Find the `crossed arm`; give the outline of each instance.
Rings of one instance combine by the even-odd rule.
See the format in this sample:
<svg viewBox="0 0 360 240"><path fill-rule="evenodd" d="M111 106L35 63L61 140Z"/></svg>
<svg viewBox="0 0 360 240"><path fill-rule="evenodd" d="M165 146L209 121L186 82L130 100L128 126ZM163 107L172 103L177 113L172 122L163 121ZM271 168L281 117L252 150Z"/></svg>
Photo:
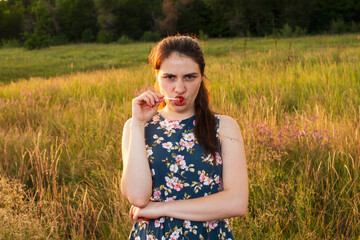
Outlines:
<svg viewBox="0 0 360 240"><path fill-rule="evenodd" d="M245 215L248 203L248 181L243 139L238 125L235 120L227 116L221 116L219 133L222 152L223 170L223 191L208 196L192 199L169 201L171 202L150 202L149 199L152 193L152 182L150 168L146 156L145 143L139 143L144 141L144 135L140 135L141 131L136 132L136 127L132 126L130 121L125 124L123 137L123 153L124 169L122 181L122 190L125 196L127 196L132 206L130 210L130 216L133 220L138 221L166 216L180 219L196 221L207 221ZM134 144L137 149L143 146L144 151L134 151Z"/></svg>

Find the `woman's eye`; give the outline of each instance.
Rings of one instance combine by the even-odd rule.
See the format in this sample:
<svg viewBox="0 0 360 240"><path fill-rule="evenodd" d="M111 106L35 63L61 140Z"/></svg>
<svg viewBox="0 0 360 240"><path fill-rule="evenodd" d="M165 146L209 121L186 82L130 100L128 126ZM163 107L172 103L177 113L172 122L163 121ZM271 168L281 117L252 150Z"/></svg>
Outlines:
<svg viewBox="0 0 360 240"><path fill-rule="evenodd" d="M184 78L186 78L186 80L191 80L195 78L193 75L188 75Z"/></svg>
<svg viewBox="0 0 360 240"><path fill-rule="evenodd" d="M175 76L169 75L167 75L166 78L170 80L176 79L175 78Z"/></svg>

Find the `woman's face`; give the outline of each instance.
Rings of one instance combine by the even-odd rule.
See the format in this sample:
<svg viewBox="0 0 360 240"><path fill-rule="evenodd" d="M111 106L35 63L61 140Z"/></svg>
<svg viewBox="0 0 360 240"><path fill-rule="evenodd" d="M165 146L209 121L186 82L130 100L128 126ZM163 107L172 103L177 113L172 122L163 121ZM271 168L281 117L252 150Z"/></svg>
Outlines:
<svg viewBox="0 0 360 240"><path fill-rule="evenodd" d="M195 107L194 103L198 93L202 80L202 78L199 66L193 59L184 55L174 52L166 59L161 63L160 68L158 72L157 78L161 94L162 94L166 97L174 98L181 97L185 98L183 102L169 100L165 100L167 110L170 110L181 113L190 112L195 112Z"/></svg>

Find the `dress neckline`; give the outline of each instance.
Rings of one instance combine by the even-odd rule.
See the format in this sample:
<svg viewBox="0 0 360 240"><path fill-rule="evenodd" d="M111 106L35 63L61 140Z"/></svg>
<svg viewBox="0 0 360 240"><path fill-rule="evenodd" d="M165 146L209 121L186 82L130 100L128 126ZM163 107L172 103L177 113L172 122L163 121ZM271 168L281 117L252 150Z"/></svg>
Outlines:
<svg viewBox="0 0 360 240"><path fill-rule="evenodd" d="M165 120L169 122L182 122L190 120L194 118L195 118L195 114L190 117L180 120L171 120L164 117L159 113L161 112L157 112L157 115L163 120Z"/></svg>

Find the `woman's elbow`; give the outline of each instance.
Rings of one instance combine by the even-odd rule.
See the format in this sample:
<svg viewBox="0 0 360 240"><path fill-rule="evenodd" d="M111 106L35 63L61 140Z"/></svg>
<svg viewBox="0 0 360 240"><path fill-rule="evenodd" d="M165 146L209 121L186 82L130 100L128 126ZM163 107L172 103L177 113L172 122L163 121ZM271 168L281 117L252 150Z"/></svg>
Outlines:
<svg viewBox="0 0 360 240"><path fill-rule="evenodd" d="M135 198L137 197L130 198L132 197L128 197L128 199L131 205L141 208L143 208L147 206L149 202L149 198L143 198L145 197L139 198L140 197Z"/></svg>
<svg viewBox="0 0 360 240"><path fill-rule="evenodd" d="M141 194L137 194L127 193L123 191L123 195L127 198L130 204L135 206L141 208L145 207L148 203L150 199L150 195Z"/></svg>
<svg viewBox="0 0 360 240"><path fill-rule="evenodd" d="M123 195L128 199L129 203L137 207L141 208L145 207L148 203L150 199L151 195L151 191L147 194L141 191L142 192L136 191L128 191L128 189L123 186L121 190Z"/></svg>
<svg viewBox="0 0 360 240"><path fill-rule="evenodd" d="M232 198L231 204L227 205L230 207L232 217L241 217L246 215L248 207L248 199L243 197L244 196L235 195L237 196L232 196L231 200Z"/></svg>
<svg viewBox="0 0 360 240"><path fill-rule="evenodd" d="M248 202L246 201L247 202L242 202L238 201L236 208L236 216L238 217L242 217L246 215L248 207Z"/></svg>

